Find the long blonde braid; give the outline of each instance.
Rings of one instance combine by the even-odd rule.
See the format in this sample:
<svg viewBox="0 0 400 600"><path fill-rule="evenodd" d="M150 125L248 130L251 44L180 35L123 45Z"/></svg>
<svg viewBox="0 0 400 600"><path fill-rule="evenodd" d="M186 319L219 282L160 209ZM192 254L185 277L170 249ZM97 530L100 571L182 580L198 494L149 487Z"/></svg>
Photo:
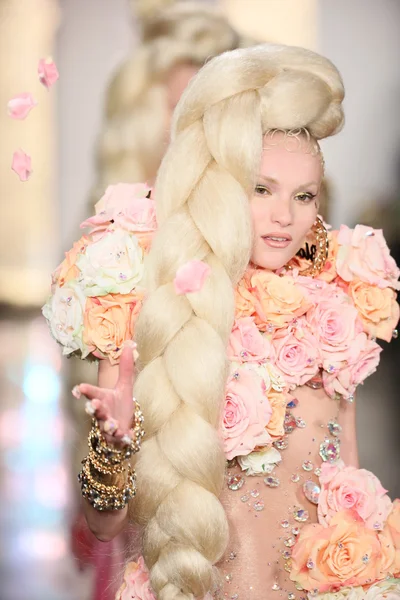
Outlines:
<svg viewBox="0 0 400 600"><path fill-rule="evenodd" d="M317 140L340 130L343 120L342 108L343 88L339 73L328 60L304 49L266 45L227 53L210 61L194 79L180 101L175 116L172 142L162 164L156 186L157 209L160 226L147 263L149 296L137 321L136 336L141 364L134 391L145 413L147 435L137 461L138 495L131 507L132 517L146 526L142 551L151 574L152 586L160 600L201 598L213 585L215 572L213 567L223 555L228 539L228 527L224 510L218 499L224 476L224 458L217 432L227 375L226 345L234 317L233 288L249 262L252 238L248 203L261 157L263 132L274 127L286 129L305 127ZM172 283L177 269L191 259L201 259L211 265L211 276L199 293L177 296Z"/></svg>

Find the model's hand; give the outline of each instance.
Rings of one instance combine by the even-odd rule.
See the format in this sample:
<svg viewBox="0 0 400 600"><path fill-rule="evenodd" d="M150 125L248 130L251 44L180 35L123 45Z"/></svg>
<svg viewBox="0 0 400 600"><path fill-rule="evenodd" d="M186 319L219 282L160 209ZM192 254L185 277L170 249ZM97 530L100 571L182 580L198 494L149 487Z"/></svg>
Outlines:
<svg viewBox="0 0 400 600"><path fill-rule="evenodd" d="M98 420L100 428L104 433L105 438L108 443L129 443L128 437L133 426L133 422L135 407L133 396L134 372L135 372L134 359L135 345L133 343L125 345L120 358L118 378L114 388L110 389L83 383L73 389L73 395L78 398L83 395L88 399L86 407L86 412L94 417Z"/></svg>

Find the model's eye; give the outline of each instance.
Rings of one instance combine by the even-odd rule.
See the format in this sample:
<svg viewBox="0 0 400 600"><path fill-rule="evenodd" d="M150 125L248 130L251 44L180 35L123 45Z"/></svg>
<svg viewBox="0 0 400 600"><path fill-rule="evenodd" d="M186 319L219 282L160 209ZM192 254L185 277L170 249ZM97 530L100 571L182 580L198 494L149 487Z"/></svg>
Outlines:
<svg viewBox="0 0 400 600"><path fill-rule="evenodd" d="M268 188L263 185L256 185L255 190L255 192L259 195L270 195L271 193L268 189Z"/></svg>
<svg viewBox="0 0 400 600"><path fill-rule="evenodd" d="M301 194L297 194L295 198L301 202L306 203L308 203L312 201L316 196L316 194L308 193L299 193Z"/></svg>

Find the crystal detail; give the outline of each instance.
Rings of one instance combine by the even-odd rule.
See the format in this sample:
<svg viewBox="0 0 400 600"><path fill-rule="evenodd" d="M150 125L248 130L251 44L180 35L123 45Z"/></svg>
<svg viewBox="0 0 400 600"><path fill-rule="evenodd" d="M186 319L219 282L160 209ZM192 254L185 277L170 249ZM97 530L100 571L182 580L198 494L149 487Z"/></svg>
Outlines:
<svg viewBox="0 0 400 600"><path fill-rule="evenodd" d="M260 493L259 490L255 489L253 489L252 491L251 489L250 495L254 498L258 498Z"/></svg>
<svg viewBox="0 0 400 600"><path fill-rule="evenodd" d="M227 485L230 490L235 491L236 491L243 487L245 481L244 477L241 476L236 474L228 478Z"/></svg>
<svg viewBox="0 0 400 600"><path fill-rule="evenodd" d="M241 497L241 501L244 503L248 502L249 501L249 497L248 495L244 495Z"/></svg>
<svg viewBox="0 0 400 600"><path fill-rule="evenodd" d="M296 542L294 537L289 537L284 540L284 545L288 548L292 548L294 546Z"/></svg>
<svg viewBox="0 0 400 600"><path fill-rule="evenodd" d="M321 470L318 466L314 471L314 473L318 478L321 474Z"/></svg>
<svg viewBox="0 0 400 600"><path fill-rule="evenodd" d="M396 329L394 329L392 333L392 335L393 339L397 339L399 335L398 330Z"/></svg>
<svg viewBox="0 0 400 600"><path fill-rule="evenodd" d="M292 398L287 404L287 408L293 408L297 407L299 402L298 401L296 398Z"/></svg>
<svg viewBox="0 0 400 600"><path fill-rule="evenodd" d="M294 518L297 522L305 522L308 520L309 516L309 514L307 510L301 509L296 509L293 514Z"/></svg>
<svg viewBox="0 0 400 600"><path fill-rule="evenodd" d="M324 462L333 462L340 458L340 442L336 439L327 439L320 444L320 449L319 453Z"/></svg>
<svg viewBox="0 0 400 600"><path fill-rule="evenodd" d="M306 427L306 422L300 417L298 417L295 419L297 427L302 429Z"/></svg>
<svg viewBox="0 0 400 600"><path fill-rule="evenodd" d="M285 433L292 433L296 427L296 420L294 417L291 413L286 413L284 420L284 429Z"/></svg>
<svg viewBox="0 0 400 600"><path fill-rule="evenodd" d="M288 600L295 600L295 594L293 593L289 593L288 596Z"/></svg>
<svg viewBox="0 0 400 600"><path fill-rule="evenodd" d="M300 481L300 475L296 473L291 476L291 481L294 483L296 483Z"/></svg>
<svg viewBox="0 0 400 600"><path fill-rule="evenodd" d="M278 583L275 582L272 586L272 591L279 591L281 589Z"/></svg>
<svg viewBox="0 0 400 600"><path fill-rule="evenodd" d="M302 465L303 470L308 472L313 470L313 463L309 460L307 460L303 462Z"/></svg>
<svg viewBox="0 0 400 600"><path fill-rule="evenodd" d="M280 450L286 450L289 444L287 437L283 437L273 442L273 446L277 449Z"/></svg>
<svg viewBox="0 0 400 600"><path fill-rule="evenodd" d="M229 560L234 560L237 556L236 552L234 552L232 551L229 556Z"/></svg>
<svg viewBox="0 0 400 600"><path fill-rule="evenodd" d="M313 504L318 505L321 490L320 486L313 481L311 480L307 480L303 485L303 492L306 498Z"/></svg>
<svg viewBox="0 0 400 600"><path fill-rule="evenodd" d="M306 565L308 569L312 569L316 566L315 565L312 559L310 558L309 558Z"/></svg>
<svg viewBox="0 0 400 600"><path fill-rule="evenodd" d="M373 525L373 529L378 530L382 529L382 523L378 522L375 522Z"/></svg>
<svg viewBox="0 0 400 600"><path fill-rule="evenodd" d="M349 403L353 403L354 401L354 395L350 395L346 397L345 400Z"/></svg>
<svg viewBox="0 0 400 600"><path fill-rule="evenodd" d="M260 500L256 502L255 502L253 506L255 510L259 512L260 511L264 510L265 506L264 501Z"/></svg>
<svg viewBox="0 0 400 600"><path fill-rule="evenodd" d="M239 595L236 593L235 593L229 597L231 598L229 599L233 600L237 600L239 599Z"/></svg>
<svg viewBox="0 0 400 600"><path fill-rule="evenodd" d="M232 579L233 579L232 574L228 574L225 576L225 580L229 583L231 583Z"/></svg>
<svg viewBox="0 0 400 600"><path fill-rule="evenodd" d="M339 436L342 430L342 428L340 425L340 424L333 420L330 420L328 423L328 428L329 432L331 435L336 437Z"/></svg>
<svg viewBox="0 0 400 600"><path fill-rule="evenodd" d="M368 554L364 554L362 557L362 560L364 564L367 564L369 562L369 558Z"/></svg>
<svg viewBox="0 0 400 600"><path fill-rule="evenodd" d="M290 549L282 551L282 555L285 560L289 560L287 559L291 558L292 553Z"/></svg>
<svg viewBox="0 0 400 600"><path fill-rule="evenodd" d="M287 560L284 566L285 571L290 573L292 569L292 562L290 558L288 561Z"/></svg>
<svg viewBox="0 0 400 600"><path fill-rule="evenodd" d="M271 476L267 476L269 477L264 478L264 482L266 486L272 488L276 488L280 485L280 481L278 478Z"/></svg>
<svg viewBox="0 0 400 600"><path fill-rule="evenodd" d="M280 524L283 528L288 528L289 526L289 521L287 520L282 520Z"/></svg>
<svg viewBox="0 0 400 600"><path fill-rule="evenodd" d="M294 536L298 536L300 532L300 528L298 527L293 527L291 531Z"/></svg>

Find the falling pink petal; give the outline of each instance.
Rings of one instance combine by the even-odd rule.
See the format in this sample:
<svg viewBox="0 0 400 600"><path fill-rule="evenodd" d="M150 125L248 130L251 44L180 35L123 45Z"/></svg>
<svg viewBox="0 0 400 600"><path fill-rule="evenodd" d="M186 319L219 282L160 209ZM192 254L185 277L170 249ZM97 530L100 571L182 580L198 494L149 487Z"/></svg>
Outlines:
<svg viewBox="0 0 400 600"><path fill-rule="evenodd" d="M39 60L38 70L39 80L45 87L49 89L59 78L59 74L56 66L54 62L51 58L48 58Z"/></svg>
<svg viewBox="0 0 400 600"><path fill-rule="evenodd" d="M32 173L31 166L31 157L21 150L19 150L14 152L13 157L11 168L19 177L21 181L27 181Z"/></svg>
<svg viewBox="0 0 400 600"><path fill-rule="evenodd" d="M14 119L18 119L22 120L26 118L29 113L37 104L33 97L30 93L22 93L12 98L8 103L7 107L9 116Z"/></svg>
<svg viewBox="0 0 400 600"><path fill-rule="evenodd" d="M181 295L200 291L204 284L206 279L212 269L207 264L199 260L191 260L179 268L176 273L176 276L173 282L174 284L176 294Z"/></svg>

